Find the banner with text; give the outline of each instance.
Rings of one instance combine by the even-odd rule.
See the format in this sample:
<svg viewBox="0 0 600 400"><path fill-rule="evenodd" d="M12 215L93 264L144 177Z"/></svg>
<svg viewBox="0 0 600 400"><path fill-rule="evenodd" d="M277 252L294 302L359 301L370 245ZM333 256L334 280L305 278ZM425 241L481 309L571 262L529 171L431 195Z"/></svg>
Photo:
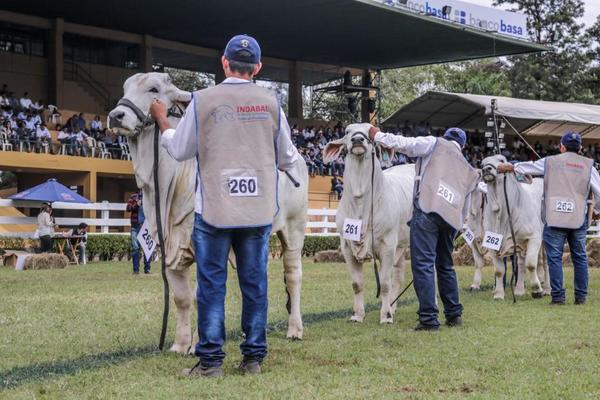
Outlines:
<svg viewBox="0 0 600 400"><path fill-rule="evenodd" d="M373 0L373 1L394 7L408 8L408 9L434 17L465 25L471 26L488 31L498 32L497 33L522 39L528 39L527 32L527 20L526 15L519 13L502 10L497 8L481 6L458 0Z"/></svg>

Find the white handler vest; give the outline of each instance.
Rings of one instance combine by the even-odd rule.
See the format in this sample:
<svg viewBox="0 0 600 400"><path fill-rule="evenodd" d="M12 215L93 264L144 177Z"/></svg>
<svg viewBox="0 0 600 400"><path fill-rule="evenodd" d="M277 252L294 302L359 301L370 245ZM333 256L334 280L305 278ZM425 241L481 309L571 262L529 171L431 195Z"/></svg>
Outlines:
<svg viewBox="0 0 600 400"><path fill-rule="evenodd" d="M422 172L422 158L418 158L417 165L418 175L414 195L418 202L419 208L426 213L434 212L441 216L447 223L457 230L462 229L464 218L463 212L466 198L476 187L479 176L476 170L471 167L456 144L442 138L438 138L426 168Z"/></svg>
<svg viewBox="0 0 600 400"><path fill-rule="evenodd" d="M585 221L587 208L587 199L590 189L590 180L594 161L570 151L557 155L547 157L545 161L543 217L547 225L551 227L575 229L580 228Z"/></svg>
<svg viewBox="0 0 600 400"><path fill-rule="evenodd" d="M278 210L277 193L276 141L279 132L280 110L278 102L273 94L267 90L249 82L240 84L230 84L224 83L194 93L197 120L198 150L198 164L202 198L202 217L208 224L220 228L236 228L271 225Z"/></svg>

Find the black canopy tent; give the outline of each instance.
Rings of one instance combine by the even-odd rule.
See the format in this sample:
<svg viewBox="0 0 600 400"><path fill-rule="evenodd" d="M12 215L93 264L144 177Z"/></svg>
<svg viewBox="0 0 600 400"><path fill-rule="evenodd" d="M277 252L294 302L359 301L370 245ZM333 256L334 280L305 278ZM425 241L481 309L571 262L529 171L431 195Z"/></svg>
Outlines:
<svg viewBox="0 0 600 400"><path fill-rule="evenodd" d="M340 66L375 70L531 52L545 50L542 46L416 13L406 8L388 6L373 0L298 0L294 1L266 0L251 2L244 0L219 1L215 0L192 1L186 0L157 1L119 0L85 1L66 0L55 2L43 0L4 0L0 6L3 10L49 18L62 17L66 22L106 28L125 32L150 35L157 38L218 50L223 48L228 38L234 34L244 32L254 35L261 43L265 56L322 65L321 69L313 65L304 71L303 80L305 84L320 82L340 75L326 66ZM154 61L165 65L213 73L217 66L212 57L199 54L191 54L164 48L155 50ZM268 64L261 78L287 81L289 72L286 65Z"/></svg>

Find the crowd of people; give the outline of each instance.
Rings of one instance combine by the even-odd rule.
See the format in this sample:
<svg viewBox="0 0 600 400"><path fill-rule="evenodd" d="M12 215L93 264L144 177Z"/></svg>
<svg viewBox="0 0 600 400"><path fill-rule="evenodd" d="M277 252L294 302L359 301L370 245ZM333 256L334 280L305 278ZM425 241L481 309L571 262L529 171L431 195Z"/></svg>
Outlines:
<svg viewBox="0 0 600 400"><path fill-rule="evenodd" d="M126 139L122 136L115 136L110 134L103 124L99 115L89 122L85 119L83 113L73 114L64 124L56 123L52 128L59 132L54 142L44 115L47 109L48 121L57 121L62 115L55 106L47 105L41 100L33 102L26 91L19 99L4 83L0 92L0 144L10 144L13 151L40 152L45 152L53 154L76 155L86 157L90 154L91 149L101 143L113 158L119 158L124 151L128 151Z"/></svg>
<svg viewBox="0 0 600 400"><path fill-rule="evenodd" d="M298 128L295 124L292 128L292 140L307 164L310 176L342 176L344 171L344 157L343 153L337 160L328 164L323 163L322 151L327 143L340 138L344 136L344 127L339 124L332 128L325 126L318 127L310 126ZM549 141L544 145L538 140L530 141L531 148L522 140L518 137L510 138L501 152L509 161L532 161L538 159L536 153L541 157L558 154L560 144L558 139ZM487 146L488 139L484 138L484 132L476 131L469 132L468 141L463 150L463 154L470 165L476 168L480 168L483 159L496 153L494 149ZM416 124L407 122L402 126L391 131L393 133L408 137L426 136L430 135L441 137L446 129L432 129L429 124ZM583 155L594 160L596 164L600 164L600 147L596 144L590 144L582 148ZM415 162L409 158L397 152L391 161L392 166Z"/></svg>

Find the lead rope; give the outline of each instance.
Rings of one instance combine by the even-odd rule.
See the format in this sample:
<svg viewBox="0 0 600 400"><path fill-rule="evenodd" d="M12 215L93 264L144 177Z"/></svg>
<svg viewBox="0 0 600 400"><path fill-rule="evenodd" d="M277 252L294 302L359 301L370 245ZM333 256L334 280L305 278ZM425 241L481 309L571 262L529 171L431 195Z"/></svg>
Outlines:
<svg viewBox="0 0 600 400"><path fill-rule="evenodd" d="M503 187L504 191L504 195L507 209L509 224L510 229L513 243L513 259L511 264L512 268L512 275L510 281L510 286L513 299L513 304L516 303L516 298L514 292L514 284L518 277L518 264L517 251L516 244L517 244L511 215L506 186L507 178L507 174L504 174Z"/></svg>
<svg viewBox="0 0 600 400"><path fill-rule="evenodd" d="M372 157L371 190L371 208L370 213L371 235L372 239L371 248L373 260L373 265L376 283L377 290L376 291L376 298L379 298L381 289L380 280L376 257L375 253L374 232L374 182L375 160L376 155L375 152L375 147L373 142L372 147Z"/></svg>
<svg viewBox="0 0 600 400"><path fill-rule="evenodd" d="M163 351L168 326L169 304L170 293L169 292L169 285L166 273L166 268L165 249L162 222L160 203L159 180L158 174L159 160L159 144L160 132L158 124L155 123L154 138L154 163L153 168L155 196L155 210L157 227L161 258L161 272L163 283L163 290L164 296L162 325L159 343L159 350Z"/></svg>

